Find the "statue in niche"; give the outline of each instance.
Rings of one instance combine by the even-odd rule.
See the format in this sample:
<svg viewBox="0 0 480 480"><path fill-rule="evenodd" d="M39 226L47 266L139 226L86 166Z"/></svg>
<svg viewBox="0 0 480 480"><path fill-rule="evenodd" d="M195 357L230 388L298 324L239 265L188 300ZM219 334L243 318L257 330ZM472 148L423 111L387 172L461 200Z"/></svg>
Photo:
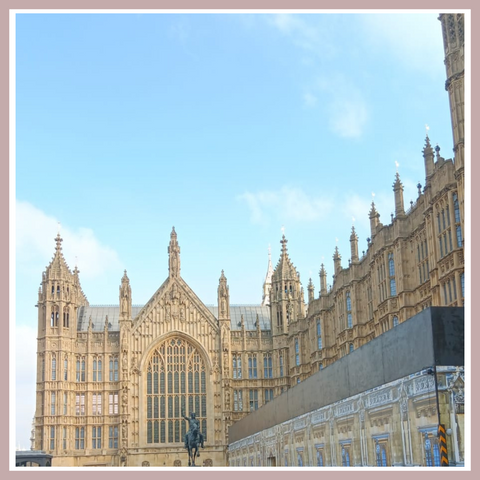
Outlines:
<svg viewBox="0 0 480 480"><path fill-rule="evenodd" d="M126 291L124 290L122 295L121 304L121 312L122 314L126 314L128 311L128 296Z"/></svg>

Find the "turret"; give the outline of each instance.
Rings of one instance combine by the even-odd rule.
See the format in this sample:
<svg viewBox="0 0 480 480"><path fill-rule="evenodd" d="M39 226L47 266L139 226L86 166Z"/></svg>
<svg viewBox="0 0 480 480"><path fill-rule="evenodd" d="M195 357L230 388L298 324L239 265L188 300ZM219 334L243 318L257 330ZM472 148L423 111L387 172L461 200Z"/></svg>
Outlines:
<svg viewBox="0 0 480 480"><path fill-rule="evenodd" d="M341 262L341 256L338 249L338 245L337 247L336 245L334 255L333 254L334 265L334 270L336 276L342 269Z"/></svg>
<svg viewBox="0 0 480 480"><path fill-rule="evenodd" d="M272 281L273 269L271 259L271 249L269 245L268 252L268 264L267 271L265 279L263 286L263 291L262 306L266 306L270 305L270 294L272 287Z"/></svg>
<svg viewBox="0 0 480 480"><path fill-rule="evenodd" d="M396 217L401 217L405 216L404 204L403 191L403 186L400 180L399 172L396 173L395 181L393 185L394 194L395 198L395 213Z"/></svg>
<svg viewBox="0 0 480 480"><path fill-rule="evenodd" d="M229 292L229 288L227 284L227 280L224 274L224 272L222 269L221 274L219 281L219 285L217 290L218 308L218 316L219 320L224 320L230 318L230 313L229 306L230 308Z"/></svg>
<svg viewBox="0 0 480 480"><path fill-rule="evenodd" d="M380 215L376 210L374 202L372 201L371 209L369 213L370 224L371 234L371 238L373 239L377 232L377 231L382 225L379 220L380 216Z"/></svg>
<svg viewBox="0 0 480 480"><path fill-rule="evenodd" d="M271 317L273 334L276 335L288 333L288 327L290 323L305 315L305 308L302 296L302 289L298 273L290 259L287 250L287 241L284 234L281 241L282 248L280 258L274 271L272 277L272 290Z"/></svg>
<svg viewBox="0 0 480 480"><path fill-rule="evenodd" d="M351 253L351 263L355 263L359 261L358 252L358 235L356 234L354 226L352 226L352 232L350 237Z"/></svg>
<svg viewBox="0 0 480 480"><path fill-rule="evenodd" d="M121 280L121 284L119 288L119 294L120 316L123 319L131 319L132 305L132 297L130 283L125 269L123 276Z"/></svg>
<svg viewBox="0 0 480 480"><path fill-rule="evenodd" d="M447 79L445 84L445 88L449 95L453 134L454 149L455 155L455 168L457 172L463 173L464 165L464 143L465 139L464 128L464 67L464 13L450 13L448 14L440 14L439 19L442 25L446 72Z"/></svg>
<svg viewBox="0 0 480 480"><path fill-rule="evenodd" d="M431 146L429 138L427 133L423 154L425 166L425 173L426 177L425 186L427 186L430 184L430 180L434 172L435 165L434 164L434 152Z"/></svg>
<svg viewBox="0 0 480 480"><path fill-rule="evenodd" d="M311 278L309 279L308 290L308 302L309 304L314 301L314 286Z"/></svg>
<svg viewBox="0 0 480 480"><path fill-rule="evenodd" d="M58 232L55 240L56 244L54 256L42 276L42 281L41 286L38 292L38 329L39 338L47 334L64 335L62 334L76 335L76 311L78 306L88 304L88 303L82 291L78 274L79 272L76 266L73 274L69 269L62 252L62 245L63 240Z"/></svg>
<svg viewBox="0 0 480 480"><path fill-rule="evenodd" d="M327 293L327 274L323 264L322 262L321 267L319 274L320 276L320 295L323 295Z"/></svg>

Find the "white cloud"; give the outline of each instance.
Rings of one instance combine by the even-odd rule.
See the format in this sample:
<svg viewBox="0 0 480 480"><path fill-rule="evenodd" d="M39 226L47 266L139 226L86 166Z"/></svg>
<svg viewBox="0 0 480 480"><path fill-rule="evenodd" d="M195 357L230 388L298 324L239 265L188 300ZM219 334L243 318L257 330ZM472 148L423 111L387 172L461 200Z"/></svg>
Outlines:
<svg viewBox="0 0 480 480"><path fill-rule="evenodd" d="M277 191L246 192L238 197L239 200L246 202L250 209L251 213L251 222L259 224L267 224L272 217L278 220L289 220L309 222L314 221L326 216L330 211L332 207L331 201L327 198L311 197L300 189L285 186Z"/></svg>
<svg viewBox="0 0 480 480"><path fill-rule="evenodd" d="M321 104L325 106L330 130L335 134L343 138L360 138L368 124L369 118L369 109L368 104L359 88L342 74L336 74L329 77L317 77L314 88L323 95L324 93L325 101Z"/></svg>
<svg viewBox="0 0 480 480"><path fill-rule="evenodd" d="M50 261L53 255L55 246L54 239L58 230L58 220L46 214L28 202L16 201L16 254L17 264L26 267L31 265L36 267L41 260L44 268ZM112 269L121 270L122 266L117 254L113 249L100 243L91 229L85 228L72 229L64 226L60 226L60 234L64 241L62 245L65 259L71 269L77 264L83 278L92 278L97 277Z"/></svg>
<svg viewBox="0 0 480 480"><path fill-rule="evenodd" d="M437 75L445 75L443 64L443 49L441 37L441 23L437 20L438 14L433 13L421 14L411 12L407 14L368 14L359 16L367 39L372 48L386 51L404 64L406 67Z"/></svg>
<svg viewBox="0 0 480 480"><path fill-rule="evenodd" d="M329 123L331 131L337 135L344 138L360 138L368 121L368 110L365 102L360 98L336 98L329 106L330 117L329 118Z"/></svg>
<svg viewBox="0 0 480 480"><path fill-rule="evenodd" d="M347 221L354 223L356 229L360 226L363 228L369 228L369 212L371 208L371 200L367 197L362 197L357 194L351 194L345 198L344 204L342 208L343 213ZM356 220L352 221L352 216Z"/></svg>
<svg viewBox="0 0 480 480"><path fill-rule="evenodd" d="M30 449L29 437L31 429L33 417L35 413L35 396L36 374L36 354L37 348L36 339L37 329L25 325L19 326L15 326L15 372L11 372L15 377L15 405L16 431L15 446L25 449Z"/></svg>
<svg viewBox="0 0 480 480"><path fill-rule="evenodd" d="M316 96L310 92L305 92L303 96L304 104L305 106L310 107L314 107L317 103L318 100Z"/></svg>
<svg viewBox="0 0 480 480"><path fill-rule="evenodd" d="M331 37L326 20L320 23L319 20L325 20L325 18L317 15L312 15L307 17L296 14L274 14L276 15L267 16L268 22L282 34L291 38L293 44L303 50L316 56L331 56L335 51L335 47L331 41ZM309 21L315 18L315 23Z"/></svg>

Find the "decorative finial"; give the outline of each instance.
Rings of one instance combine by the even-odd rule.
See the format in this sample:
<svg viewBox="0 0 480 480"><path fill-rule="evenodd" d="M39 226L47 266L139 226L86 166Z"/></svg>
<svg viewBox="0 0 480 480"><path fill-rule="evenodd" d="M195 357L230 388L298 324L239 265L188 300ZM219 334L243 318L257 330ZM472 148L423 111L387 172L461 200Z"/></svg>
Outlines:
<svg viewBox="0 0 480 480"><path fill-rule="evenodd" d="M288 241L285 237L284 233L282 236L282 240L280 242L282 245L282 254L286 254L287 250L287 246L286 245Z"/></svg>
<svg viewBox="0 0 480 480"><path fill-rule="evenodd" d="M62 247L61 248L61 243L63 240L60 235L60 233L57 233L57 235L55 239L56 243L56 251L60 251Z"/></svg>
<svg viewBox="0 0 480 480"><path fill-rule="evenodd" d="M428 137L429 130L430 128L427 123L426 125L425 123L426 135Z"/></svg>

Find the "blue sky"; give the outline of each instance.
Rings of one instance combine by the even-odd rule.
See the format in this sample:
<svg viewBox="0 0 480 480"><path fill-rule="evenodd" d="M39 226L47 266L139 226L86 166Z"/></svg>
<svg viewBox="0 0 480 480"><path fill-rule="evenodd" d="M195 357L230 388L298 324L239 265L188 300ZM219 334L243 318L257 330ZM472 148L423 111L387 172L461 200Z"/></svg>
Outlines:
<svg viewBox="0 0 480 480"><path fill-rule="evenodd" d="M221 270L226 271L232 304L260 304L270 243L275 267L279 254L283 226L292 260L300 273L305 292L310 276L318 296L320 264L324 263L331 280L334 248L338 245L344 266L348 265L352 223L358 232L360 253L365 250L369 229L368 213L373 197L385 225L394 209L393 184L397 167L403 184L406 208L417 196L416 183L424 183L423 149L427 123L432 144L438 143L445 158L452 158L452 139L438 12L382 14L21 14L16 16L16 127L15 205L16 285L17 393L16 445L27 448L33 411L37 313L35 306L41 275L53 255L59 221L65 257L71 269L78 264L82 286L90 304L118 304L118 287L125 268L129 274L134 304L144 304L167 277L167 248L172 225L176 228L181 249L182 276L205 304L214 304Z"/></svg>

